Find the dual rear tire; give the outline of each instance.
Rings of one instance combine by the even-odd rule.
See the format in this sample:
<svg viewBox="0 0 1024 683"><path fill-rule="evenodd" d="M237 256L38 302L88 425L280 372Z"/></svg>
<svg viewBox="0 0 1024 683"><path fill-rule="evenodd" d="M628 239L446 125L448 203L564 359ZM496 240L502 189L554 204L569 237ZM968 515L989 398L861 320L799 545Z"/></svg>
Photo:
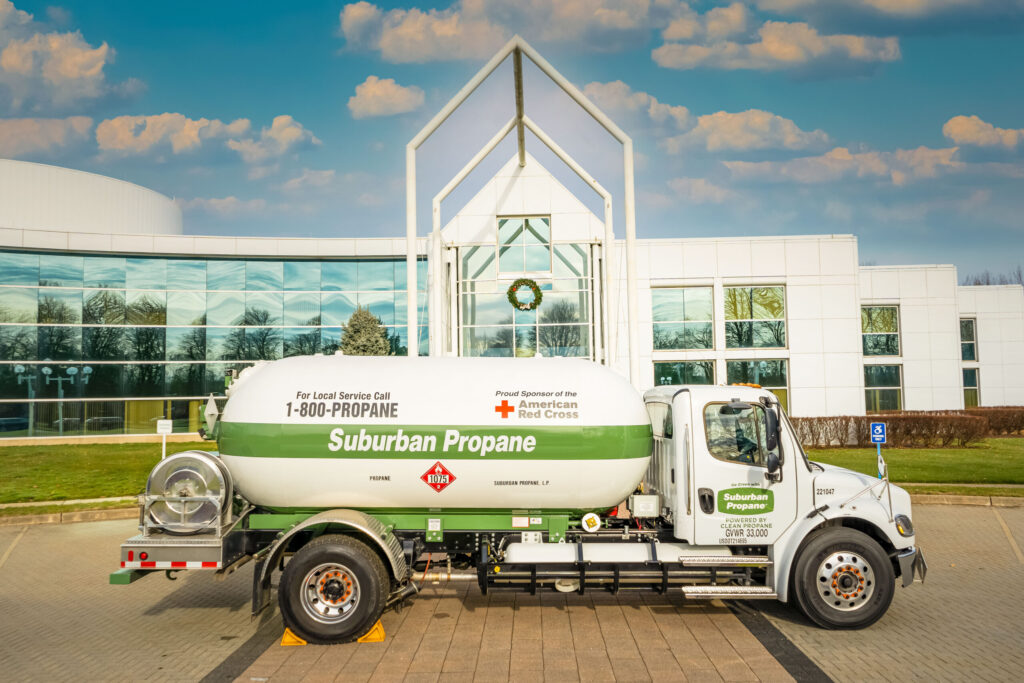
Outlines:
<svg viewBox="0 0 1024 683"><path fill-rule="evenodd" d="M352 641L367 633L382 615L390 589L390 577L379 556L364 543L350 536L335 534L318 537L301 548L285 565L278 592L278 601L285 625L301 638L312 644L332 644Z"/></svg>

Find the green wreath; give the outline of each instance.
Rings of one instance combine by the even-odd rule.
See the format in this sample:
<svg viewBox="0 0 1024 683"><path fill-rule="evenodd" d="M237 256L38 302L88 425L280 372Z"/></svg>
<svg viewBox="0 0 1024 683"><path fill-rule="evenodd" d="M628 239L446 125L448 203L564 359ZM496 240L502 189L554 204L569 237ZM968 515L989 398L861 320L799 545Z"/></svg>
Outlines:
<svg viewBox="0 0 1024 683"><path fill-rule="evenodd" d="M507 298L510 304L515 308L522 311L529 311L537 309L541 304L543 297L542 291L534 280L526 278L521 278L514 281L507 291ZM533 301L528 303L521 302L518 297L518 290L524 286L529 287L534 295Z"/></svg>

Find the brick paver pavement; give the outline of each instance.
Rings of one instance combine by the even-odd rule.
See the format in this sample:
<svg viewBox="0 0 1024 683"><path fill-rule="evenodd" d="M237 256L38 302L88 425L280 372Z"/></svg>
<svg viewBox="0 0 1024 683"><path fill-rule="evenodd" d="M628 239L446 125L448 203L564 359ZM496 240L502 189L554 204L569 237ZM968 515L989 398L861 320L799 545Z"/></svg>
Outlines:
<svg viewBox="0 0 1024 683"><path fill-rule="evenodd" d="M294 647L271 646L236 680L241 681L540 681L792 681L791 677L724 605L685 603L680 597L665 598L651 594L575 594L494 592L484 597L473 584L426 586L422 594L400 613L387 613L382 620L388 638L382 643Z"/></svg>
<svg viewBox="0 0 1024 683"><path fill-rule="evenodd" d="M246 567L219 583L210 573L188 576L183 572L175 582L154 575L129 586L109 586L107 575L118 567L120 542L136 532L137 521L119 521L21 527L0 527L0 559L23 530L23 534L0 568L0 680L199 680L253 634L261 624L250 620L251 568Z"/></svg>
<svg viewBox="0 0 1024 683"><path fill-rule="evenodd" d="M872 627L859 631L824 631L813 626L794 610L777 603L760 603L755 606L814 662L837 681L978 680L1019 681L1024 670L1024 600L1019 589L1024 583L1024 570L995 515L1001 514L1019 546L1024 547L1024 508L1005 508L945 506L915 506L914 519L918 538L930 568L926 583L898 589L889 612Z"/></svg>
<svg viewBox="0 0 1024 683"><path fill-rule="evenodd" d="M249 616L251 567L218 582L210 573L184 575L172 582L156 575L129 586L108 586L107 577L118 557L118 544L135 530L132 521L0 528L0 678L7 680L198 680L211 673L243 672L239 680L410 680L588 680L791 680L776 660L726 608L648 594L566 596L550 592L535 596L501 592L482 597L474 586L430 587L401 612L385 614L385 643L281 648L279 615L270 612L254 623ZM1024 604L1017 590L1024 572L992 508L919 506L914 516L930 567L927 584L899 590L888 614L875 626L859 632L829 632L810 627L794 609L771 602L751 603L836 680L1018 680L1024 661ZM1024 547L1024 508L998 510L1019 545Z"/></svg>

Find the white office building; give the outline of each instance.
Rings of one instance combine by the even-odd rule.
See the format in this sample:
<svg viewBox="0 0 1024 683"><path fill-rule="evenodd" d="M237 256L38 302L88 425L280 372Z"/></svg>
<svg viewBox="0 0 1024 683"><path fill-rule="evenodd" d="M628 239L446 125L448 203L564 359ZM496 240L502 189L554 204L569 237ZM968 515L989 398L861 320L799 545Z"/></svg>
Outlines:
<svg viewBox="0 0 1024 683"><path fill-rule="evenodd" d="M889 409L930 410L1024 404L1024 290L1019 286L960 286L954 265L859 266L857 237L833 234L788 237L641 239L633 218L631 141L518 37L471 81L469 91L506 57L532 60L623 144L626 186L622 193L606 190L520 110L434 199L433 230L421 231L414 210L392 239L237 238L183 234L179 209L171 200L139 186L82 172L24 162L0 161L0 438L102 438L153 433L157 417L171 417L177 432L194 432L199 426L199 406L209 394L223 395L225 374L261 360L337 350L342 326L358 305L369 308L386 326L394 353L475 356L574 356L609 365L643 389L657 384L750 382L771 388L795 416L850 415ZM599 195L605 210L599 217L519 144L517 153L456 212L442 221L439 204L502 139L526 128ZM457 97L409 145L413 169L416 149L461 102ZM611 226L613 205L626 213L625 226ZM415 206L416 175L410 172L408 191Z"/></svg>

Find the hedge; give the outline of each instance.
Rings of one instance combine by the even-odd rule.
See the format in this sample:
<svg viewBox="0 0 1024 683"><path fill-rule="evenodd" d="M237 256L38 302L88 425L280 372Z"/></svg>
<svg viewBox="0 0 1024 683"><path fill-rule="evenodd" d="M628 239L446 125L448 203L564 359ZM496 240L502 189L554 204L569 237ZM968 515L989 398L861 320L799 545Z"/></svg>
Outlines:
<svg viewBox="0 0 1024 683"><path fill-rule="evenodd" d="M1015 435L1024 433L1024 407L1003 406L997 407L984 407L970 408L964 411L969 415L986 418L989 425L989 435L995 436L1002 435Z"/></svg>
<svg viewBox="0 0 1024 683"><path fill-rule="evenodd" d="M800 441L806 446L831 447L870 447L870 422L884 421L887 425L887 446L899 448L949 447L964 447L979 441L989 434L989 419L980 416L954 413L901 412L860 416L842 416L791 418Z"/></svg>

